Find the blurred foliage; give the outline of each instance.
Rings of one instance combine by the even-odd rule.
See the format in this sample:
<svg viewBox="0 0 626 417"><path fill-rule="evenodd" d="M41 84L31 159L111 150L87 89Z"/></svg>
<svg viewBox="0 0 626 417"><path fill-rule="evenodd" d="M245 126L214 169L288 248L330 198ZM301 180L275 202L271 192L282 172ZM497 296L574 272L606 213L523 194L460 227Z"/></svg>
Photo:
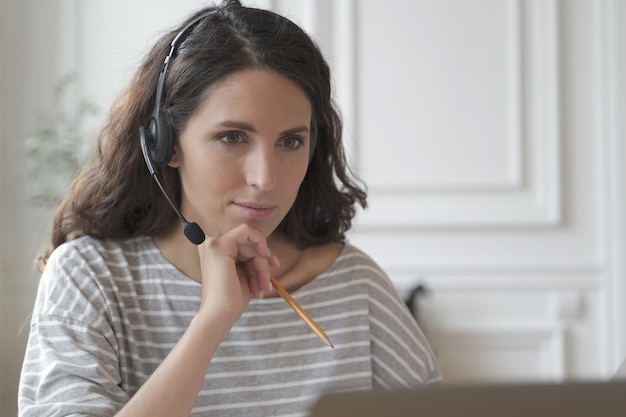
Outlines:
<svg viewBox="0 0 626 417"><path fill-rule="evenodd" d="M39 206L54 206L65 193L72 179L85 160L87 139L86 128L87 119L96 115L98 110L94 103L87 99L81 99L76 103L72 104L69 95L75 87L77 79L76 74L71 73L64 76L55 84L52 94L52 104L50 108L38 110L35 130L32 136L26 139L25 148L28 156L29 192L33 203Z"/></svg>

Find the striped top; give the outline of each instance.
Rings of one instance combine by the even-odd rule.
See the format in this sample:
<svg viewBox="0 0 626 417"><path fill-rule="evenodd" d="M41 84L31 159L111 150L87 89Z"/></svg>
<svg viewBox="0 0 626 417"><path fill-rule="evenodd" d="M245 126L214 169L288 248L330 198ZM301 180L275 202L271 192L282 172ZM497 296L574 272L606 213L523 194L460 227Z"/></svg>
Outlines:
<svg viewBox="0 0 626 417"><path fill-rule="evenodd" d="M164 258L149 236L123 240L98 240L86 236L66 243L53 252L42 276L37 295L19 389L19 416L113 416L151 375L180 338L199 308L202 286L181 272ZM305 416L310 405L322 392L342 390L408 387L442 381L432 350L389 279L371 258L348 243L334 262L326 271L292 294L296 300L328 334L336 348L332 349L319 339L281 298L253 299L214 355L191 416Z"/></svg>

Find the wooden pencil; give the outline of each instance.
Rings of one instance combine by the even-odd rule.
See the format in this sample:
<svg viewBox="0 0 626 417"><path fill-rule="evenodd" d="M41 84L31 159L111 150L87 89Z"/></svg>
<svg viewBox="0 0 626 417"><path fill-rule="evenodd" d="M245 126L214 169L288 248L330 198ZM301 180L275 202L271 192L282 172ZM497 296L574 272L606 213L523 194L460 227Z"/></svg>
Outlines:
<svg viewBox="0 0 626 417"><path fill-rule="evenodd" d="M292 308L308 326L319 338L332 348L334 349L334 347L328 336L326 334L319 326L308 314L293 298L278 282L274 277L270 277L271 283L278 293Z"/></svg>

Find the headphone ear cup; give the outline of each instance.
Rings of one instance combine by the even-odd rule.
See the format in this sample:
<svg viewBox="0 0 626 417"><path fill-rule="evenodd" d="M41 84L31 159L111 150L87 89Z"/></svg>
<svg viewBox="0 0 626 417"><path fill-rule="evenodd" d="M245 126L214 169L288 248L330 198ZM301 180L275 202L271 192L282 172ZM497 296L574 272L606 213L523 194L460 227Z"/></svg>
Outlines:
<svg viewBox="0 0 626 417"><path fill-rule="evenodd" d="M151 157L154 163L163 167L167 165L171 158L173 150L173 136L171 126L166 115L162 112L159 111L152 116L149 126L149 130L151 134L152 140L149 147Z"/></svg>

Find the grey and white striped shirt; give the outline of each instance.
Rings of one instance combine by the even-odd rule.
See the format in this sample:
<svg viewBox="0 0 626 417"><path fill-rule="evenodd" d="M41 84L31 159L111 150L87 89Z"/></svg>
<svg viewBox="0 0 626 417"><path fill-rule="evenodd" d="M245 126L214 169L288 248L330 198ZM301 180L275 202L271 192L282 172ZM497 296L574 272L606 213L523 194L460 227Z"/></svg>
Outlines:
<svg viewBox="0 0 626 417"><path fill-rule="evenodd" d="M79 238L57 248L50 258L41 279L34 310L19 389L19 416L113 416L150 376L181 337L199 307L202 286L182 273L162 256L149 236L123 240L99 240L88 237ZM305 416L310 405L322 392L359 389L409 387L441 381L433 351L387 277L371 258L348 243L330 268L294 293L294 297L325 331L334 343L334 350L320 341L281 298L253 300L215 353L191 416Z"/></svg>

